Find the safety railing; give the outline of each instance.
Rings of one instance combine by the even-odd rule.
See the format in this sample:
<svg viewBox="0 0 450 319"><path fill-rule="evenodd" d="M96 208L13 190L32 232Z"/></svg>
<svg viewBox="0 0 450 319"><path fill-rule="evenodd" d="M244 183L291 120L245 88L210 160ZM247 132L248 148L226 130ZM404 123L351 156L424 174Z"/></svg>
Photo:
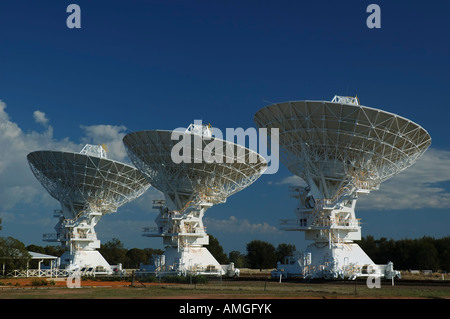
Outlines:
<svg viewBox="0 0 450 319"><path fill-rule="evenodd" d="M54 233L45 233L47 234L43 234L43 236L42 240L45 241L51 242L58 241L64 241L77 240L81 241L85 240L88 241L92 241L97 239L97 237L96 233L70 233L65 235Z"/></svg>
<svg viewBox="0 0 450 319"><path fill-rule="evenodd" d="M70 276L76 273L82 276L95 276L95 269L91 268L88 268L80 270L71 270L59 269L34 269L18 270L14 270L9 273L7 273L6 277L11 277L20 278L27 277L25 278L32 277L49 277L51 278L66 277Z"/></svg>

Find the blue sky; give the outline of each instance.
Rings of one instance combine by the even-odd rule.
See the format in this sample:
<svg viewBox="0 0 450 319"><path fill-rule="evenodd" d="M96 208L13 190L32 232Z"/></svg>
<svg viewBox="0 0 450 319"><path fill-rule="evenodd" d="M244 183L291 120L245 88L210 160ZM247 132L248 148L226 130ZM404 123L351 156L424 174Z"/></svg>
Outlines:
<svg viewBox="0 0 450 319"><path fill-rule="evenodd" d="M25 1L0 2L0 216L3 228L0 235L18 238L27 244L42 244L42 233L51 233L56 222L51 213L59 205L34 178L26 161L26 154L34 150L45 149L79 151L84 143L107 143L110 158L129 163L120 140L128 132L147 129L172 129L188 125L198 118L221 129L254 127L253 118L256 111L270 103L291 100L331 100L334 95L358 95L361 104L382 109L408 118L423 126L432 136L432 147L416 164L358 202L356 215L363 220L362 234L396 239L429 236L440 237L450 235L450 151L448 137L448 94L450 90L450 25L448 21L450 3L445 1L159 1ZM281 164L278 174L263 176L248 188L207 211L205 219L208 232L218 238L226 252L237 250L244 252L246 243L253 239L267 240L276 245L283 242L304 246L303 233L287 233L277 229L279 218L294 218L295 199L289 197L288 186L297 181ZM141 228L152 224L157 212L151 209L151 199L162 195L151 188L145 195L101 220L96 229L102 242L117 236L129 248L162 247L162 240L141 237ZM366 8L372 2L381 7L381 29L368 29ZM68 29L66 8L73 2L81 7L81 29Z"/></svg>

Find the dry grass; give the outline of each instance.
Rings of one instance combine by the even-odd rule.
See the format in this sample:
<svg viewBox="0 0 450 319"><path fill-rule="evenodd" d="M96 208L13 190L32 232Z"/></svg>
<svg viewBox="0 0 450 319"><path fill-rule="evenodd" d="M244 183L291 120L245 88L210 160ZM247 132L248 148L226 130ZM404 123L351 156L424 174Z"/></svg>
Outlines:
<svg viewBox="0 0 450 319"><path fill-rule="evenodd" d="M11 280L7 282L0 280L4 284L0 289L0 298L15 299L93 299L97 298L106 299L118 298L123 299L133 298L138 299L156 299L160 298L177 299L245 299L254 298L263 299L267 298L276 299L308 299L312 298L325 299L393 299L416 298L450 298L450 286L413 284L407 286L399 284L392 286L390 282L383 281L380 289L369 289L364 282L351 282L341 283L337 282L317 283L284 282L280 283L276 281L259 280L246 281L242 280L232 281L212 281L206 284L191 285L187 284L137 284L132 288L129 281L104 282L100 281L82 281L82 289L70 289L66 287L64 280L55 281L55 285L33 286L28 278Z"/></svg>

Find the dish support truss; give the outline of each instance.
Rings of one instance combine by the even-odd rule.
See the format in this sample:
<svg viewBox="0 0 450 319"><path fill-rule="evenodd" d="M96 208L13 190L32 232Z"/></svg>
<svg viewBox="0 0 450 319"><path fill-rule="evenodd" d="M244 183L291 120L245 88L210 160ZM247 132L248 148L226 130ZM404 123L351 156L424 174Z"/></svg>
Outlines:
<svg viewBox="0 0 450 319"><path fill-rule="evenodd" d="M335 96L332 102L316 101L289 102L271 105L259 111L255 116L255 122L260 127L278 127L282 162L294 174L302 178L307 184L308 188L294 188L294 196L300 200L295 212L297 218L281 220L281 228L288 231L305 231L305 239L314 241L304 252L291 257L283 264L279 264L273 276L299 276L307 278L345 278L354 279L358 277L373 276L390 278L399 276L399 272L393 270L392 262L385 265L377 265L352 241L361 239L361 223L355 216L355 206L359 195L378 189L381 183L410 166L424 153L431 143L431 138L425 130L416 124L404 118L376 109L360 106L357 98Z"/></svg>
<svg viewBox="0 0 450 319"><path fill-rule="evenodd" d="M392 263L385 265L376 265L366 253L353 240L361 240L361 221L355 217L355 207L359 195L367 194L371 191L356 182L342 188L332 199L314 199L309 187L292 187L293 197L300 199L295 211L297 219L280 219L280 228L287 231L305 231L305 239L314 242L306 248L305 252L287 258L284 264L279 263L276 270L271 274L275 277L284 276L308 278L343 279L353 279L370 276L390 278L401 276L398 271L394 271Z"/></svg>
<svg viewBox="0 0 450 319"><path fill-rule="evenodd" d="M217 276L225 275L226 271L217 261L205 247L209 244L209 237L206 232L206 228L203 223L204 212L214 204L202 200L198 200L187 204L185 209L180 211L171 210L166 206L164 200L153 200L153 208L158 209L159 213L155 221L157 227L150 227L144 228L143 236L150 237L162 237L164 246L166 247L164 254L155 261L155 267L153 271L164 275L171 274L185 275L190 274L197 274Z"/></svg>
<svg viewBox="0 0 450 319"><path fill-rule="evenodd" d="M71 271L76 271L82 269L91 269L95 273L111 274L112 270L110 265L96 249L100 248L100 242L94 228L104 215L116 212L120 206L142 195L150 186L142 175L134 167L106 159L105 146L91 145L87 144L80 153L48 152L37 152L29 155L30 167L35 176L53 197L60 201L61 208L54 211L54 217L58 219L55 229L56 233L43 234L43 241L50 242L60 242L65 251L61 257L59 267Z"/></svg>
<svg viewBox="0 0 450 319"><path fill-rule="evenodd" d="M102 273L111 274L112 270L109 264L104 258L96 249L100 248L100 242L95 231L95 227L103 215L103 213L93 210L87 210L79 214L74 219L66 219L64 212L68 207L61 203L63 209L58 209L54 211L54 217L58 219L55 229L56 233L51 233L43 234L43 241L50 242L57 242L61 243L62 247L66 250L60 258L60 268L72 271L79 270L87 267L94 268L95 273L99 274Z"/></svg>
<svg viewBox="0 0 450 319"><path fill-rule="evenodd" d="M193 123L184 133L186 138L193 139L191 155L194 160L196 139L200 142L201 148L204 152L211 141L217 142L225 148L229 147L235 149L232 160L224 160L220 163L215 162L195 161L176 163L171 159L171 151L176 142L171 139L172 131L147 131L131 133L123 139L129 156L136 167L145 174L152 186L160 190L164 195L165 200L155 200L152 207L160 211L155 221L157 227L145 227L143 236L152 237L162 237L166 250L161 258L156 259L155 265L146 268L164 274L199 274L220 276L225 274L230 275L228 270L233 267L220 265L205 246L209 244L209 239L202 221L206 210L214 205L226 202L227 197L247 187L257 180L267 167L266 161L260 156L255 153L260 160L253 164L248 160L254 152L239 145L211 137L211 131L209 126L197 126Z"/></svg>

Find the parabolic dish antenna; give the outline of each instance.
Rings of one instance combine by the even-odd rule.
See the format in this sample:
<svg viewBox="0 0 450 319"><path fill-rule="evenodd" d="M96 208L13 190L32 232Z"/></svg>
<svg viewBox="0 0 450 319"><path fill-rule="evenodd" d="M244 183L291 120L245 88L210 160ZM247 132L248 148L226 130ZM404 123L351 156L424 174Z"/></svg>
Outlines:
<svg viewBox="0 0 450 319"><path fill-rule="evenodd" d="M350 263L363 265L371 262L370 258L362 256L364 252L351 241L361 238L359 221L355 219L354 208L358 193L367 193L378 188L381 183L409 167L427 150L431 143L431 138L427 131L417 124L403 117L381 110L360 105L357 98L336 96L332 101L298 101L279 103L267 106L256 113L254 119L257 126L261 128L279 128L279 142L282 162L292 173L302 178L308 185L307 189L300 189L296 196L300 199L296 220L282 220L285 230L300 230L306 232L306 238L315 240L314 248L320 243L327 242L328 251L310 248L304 256L302 275L319 276L344 276L353 277L356 272L344 271L344 265L350 270ZM329 265L326 271L311 271L325 264ZM348 253L342 253L346 248Z"/></svg>
<svg viewBox="0 0 450 319"><path fill-rule="evenodd" d="M208 245L208 237L203 226L202 219L206 210L214 204L224 203L229 196L249 186L260 177L267 167L267 163L262 156L251 150L237 144L212 137L211 132L207 126L192 125L184 132L156 130L135 132L126 135L123 140L129 156L136 167L144 173L150 183L165 195L165 203L158 201L154 205L160 209L160 213L155 221L158 226L145 235L152 237L163 237L165 245L172 246L163 254L164 262L158 265L159 269L171 270L181 273L191 272L202 273L222 273L221 267L203 245Z"/></svg>
<svg viewBox="0 0 450 319"><path fill-rule="evenodd" d="M96 268L103 267L104 271L109 272L110 268L108 264L100 254L95 249L100 247L100 242L97 238L94 227L103 215L115 212L119 207L143 194L151 186L143 175L134 167L106 158L106 150L101 146L87 144L80 153L53 151L36 151L28 154L27 158L33 173L39 181L50 194L61 203L61 210L57 212L55 217L59 217L59 221L55 228L58 234L44 234L44 240L51 241L59 241L68 250L61 258L61 262L67 269L84 268L82 267Z"/></svg>
<svg viewBox="0 0 450 319"><path fill-rule="evenodd" d="M431 139L427 131L413 122L400 116L381 110L355 104L340 103L337 96L333 102L317 101L300 101L280 103L268 106L257 112L254 120L258 127L279 128L279 142L282 153L281 161L294 174L302 178L308 183L321 187L321 192L325 198L333 198L340 188L354 181L361 182L369 188L377 188L379 184L410 166L424 153L431 143Z"/></svg>

